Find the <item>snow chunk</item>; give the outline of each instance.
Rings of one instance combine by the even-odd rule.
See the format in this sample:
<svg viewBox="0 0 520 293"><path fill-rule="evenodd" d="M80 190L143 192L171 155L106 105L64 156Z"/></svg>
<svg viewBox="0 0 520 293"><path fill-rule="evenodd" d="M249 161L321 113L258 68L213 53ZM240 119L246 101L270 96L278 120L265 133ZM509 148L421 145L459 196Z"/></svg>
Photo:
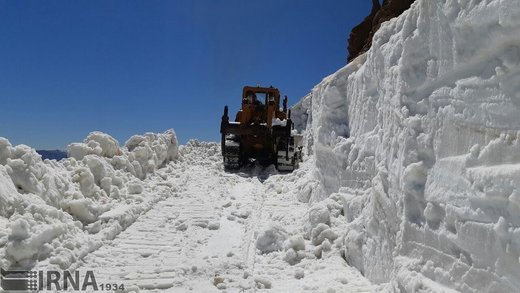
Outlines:
<svg viewBox="0 0 520 293"><path fill-rule="evenodd" d="M95 180L94 176L90 170L90 169L83 167L82 167L75 170L75 174L72 177L72 182L78 182L80 185L80 189L82 194L86 197L94 197L94 196L99 189L98 188L95 184Z"/></svg>
<svg viewBox="0 0 520 293"><path fill-rule="evenodd" d="M85 139L83 143L72 143L68 145L68 156L76 159L77 160L82 160L85 156L90 155L95 155L104 157L111 158L122 153L119 147L119 143L114 138L107 134L100 132L96 131L90 133Z"/></svg>
<svg viewBox="0 0 520 293"><path fill-rule="evenodd" d="M111 158L117 155L121 155L121 150L120 150L118 141L106 133L96 131L90 133L85 140L85 143L89 144L91 141L97 142L101 150L100 156Z"/></svg>
<svg viewBox="0 0 520 293"><path fill-rule="evenodd" d="M140 182L136 181L133 181L128 184L128 190L129 194L140 194L144 191L144 187L143 186Z"/></svg>
<svg viewBox="0 0 520 293"><path fill-rule="evenodd" d="M171 129L162 134L147 133L143 135L134 135L127 141L125 145L128 150L130 160L133 161L133 165L136 170L136 176L142 179L145 179L146 174L154 172L157 168L161 168L167 163L177 158L178 156L178 150L177 139L174 131Z"/></svg>
<svg viewBox="0 0 520 293"><path fill-rule="evenodd" d="M4 137L0 137L0 165L5 165L7 161L7 159L11 157L11 150L12 146L9 141L5 138Z"/></svg>
<svg viewBox="0 0 520 293"><path fill-rule="evenodd" d="M284 229L277 225L271 224L262 231L256 240L256 248L263 254L269 253L274 251L278 251L283 249L283 244L287 237L287 233Z"/></svg>
<svg viewBox="0 0 520 293"><path fill-rule="evenodd" d="M8 218L12 212L14 207L14 201L18 193L9 175L5 166L0 165L0 216Z"/></svg>
<svg viewBox="0 0 520 293"><path fill-rule="evenodd" d="M291 265L293 265L297 264L300 260L297 253L294 249L290 248L292 249L287 250L284 257L284 260Z"/></svg>
<svg viewBox="0 0 520 293"><path fill-rule="evenodd" d="M64 234L69 228L67 224L57 222L51 225L40 225L36 226L37 223L32 214L17 215L17 213L11 223L11 233L6 248L6 254L7 258L26 266L33 261L35 256L46 252L48 248L47 244L60 235Z"/></svg>
<svg viewBox="0 0 520 293"><path fill-rule="evenodd" d="M308 218L304 228L306 233L304 237L308 239L311 235L310 235L314 228L323 223L327 228L330 223L330 213L325 203L321 202L313 205L309 210L308 214Z"/></svg>
<svg viewBox="0 0 520 293"><path fill-rule="evenodd" d="M305 250L305 241L302 235L294 235L287 240L284 245L285 250L293 249L296 251L301 250Z"/></svg>
<svg viewBox="0 0 520 293"><path fill-rule="evenodd" d="M18 191L22 193L30 193L41 194L44 189L44 185L42 181L43 178L46 174L46 168L42 163L41 156L37 154L35 150L23 145L19 145L11 149L11 157L6 159L6 166L10 166L7 170Z"/></svg>
<svg viewBox="0 0 520 293"><path fill-rule="evenodd" d="M326 205L320 203L315 205L310 208L309 213L309 223L310 223L312 227L316 227L317 225L321 223L329 225L330 223L330 213Z"/></svg>
<svg viewBox="0 0 520 293"><path fill-rule="evenodd" d="M272 285L272 282L268 279L264 277L260 276L256 277L255 276L254 280L258 289L271 289Z"/></svg>
<svg viewBox="0 0 520 293"><path fill-rule="evenodd" d="M304 278L305 274L303 269L299 268L295 270L294 276L296 279L300 279Z"/></svg>
<svg viewBox="0 0 520 293"><path fill-rule="evenodd" d="M89 199L86 198L73 200L63 204L63 209L72 215L77 219L84 223L89 223L93 222L97 219L95 210L93 207L93 202Z"/></svg>
<svg viewBox="0 0 520 293"><path fill-rule="evenodd" d="M315 245L320 245L326 239L330 240L331 242L338 238L338 236L333 230L332 231L328 225L321 223L320 223L312 230L311 237L312 243Z"/></svg>
<svg viewBox="0 0 520 293"><path fill-rule="evenodd" d="M99 143L95 141L91 141L88 143L73 143L69 144L67 148L68 150L68 157L74 158L77 160L81 160L86 156L91 154L96 155L101 155L102 151L103 151Z"/></svg>
<svg viewBox="0 0 520 293"><path fill-rule="evenodd" d="M30 237L30 233L29 224L25 219L20 217L13 221L10 226L11 228L11 233L9 237L10 240L19 241L25 240L26 239Z"/></svg>

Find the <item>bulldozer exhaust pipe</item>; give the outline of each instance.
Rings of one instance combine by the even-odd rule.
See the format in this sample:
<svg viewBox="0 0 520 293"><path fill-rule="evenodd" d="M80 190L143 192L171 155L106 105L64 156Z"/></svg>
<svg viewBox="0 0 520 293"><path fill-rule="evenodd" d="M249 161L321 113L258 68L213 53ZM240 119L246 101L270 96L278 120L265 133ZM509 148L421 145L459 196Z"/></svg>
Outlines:
<svg viewBox="0 0 520 293"><path fill-rule="evenodd" d="M221 135L221 150L223 154L225 147L225 139L226 135L225 131L226 127L229 123L228 111L228 107L227 104L224 108L224 112L222 117L221 120L221 125L220 129Z"/></svg>

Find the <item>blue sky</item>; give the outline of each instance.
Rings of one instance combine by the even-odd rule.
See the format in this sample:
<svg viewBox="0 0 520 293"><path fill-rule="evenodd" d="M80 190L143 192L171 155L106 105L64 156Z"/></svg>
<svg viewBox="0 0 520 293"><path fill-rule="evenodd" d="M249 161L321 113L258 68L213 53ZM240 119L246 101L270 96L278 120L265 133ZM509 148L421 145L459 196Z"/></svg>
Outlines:
<svg viewBox="0 0 520 293"><path fill-rule="evenodd" d="M184 143L190 138L218 141L220 117L226 103L234 113L238 108L243 85L274 85L289 97L289 104L293 104L312 89L321 79L345 65L348 33L353 26L361 21L371 8L370 0L272 0L252 1L248 0L110 1L0 1L0 137L6 137L14 144L24 143L39 149L65 149L70 142L81 141L89 132L97 130L109 133L123 144L132 135L149 131L158 132L174 127L180 141Z"/></svg>

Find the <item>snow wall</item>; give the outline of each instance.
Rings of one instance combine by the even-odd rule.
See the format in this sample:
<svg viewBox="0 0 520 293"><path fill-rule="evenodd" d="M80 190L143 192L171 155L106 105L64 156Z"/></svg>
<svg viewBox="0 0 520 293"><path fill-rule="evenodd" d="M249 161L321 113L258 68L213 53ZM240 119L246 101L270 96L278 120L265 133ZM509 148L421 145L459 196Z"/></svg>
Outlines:
<svg viewBox="0 0 520 293"><path fill-rule="evenodd" d="M349 223L342 240L342 248L346 261L357 268L373 282L387 283L390 291L414 292L423 290L446 291L450 288L465 292L520 292L520 1L502 0L448 0L440 1L418 0L401 16L383 24L375 36L371 50L320 83L293 108L295 125L301 129L306 128L307 151L315 156L314 178L318 183L313 189L309 201L318 202L332 195L342 197L344 204L343 212Z"/></svg>
<svg viewBox="0 0 520 293"><path fill-rule="evenodd" d="M31 269L38 265L47 269L53 268L66 269L87 254L102 245L105 241L113 238L162 197L168 196L174 192L175 186L158 185L153 178L162 175L157 171L168 163L178 158L178 145L174 130L169 130L161 134L147 133L143 135L133 135L122 148L115 139L105 133L93 132L81 143L73 143L68 146L69 157L60 161L52 160L42 160L35 150L25 145L12 146L8 140L0 137L0 267L5 268L16 268Z"/></svg>

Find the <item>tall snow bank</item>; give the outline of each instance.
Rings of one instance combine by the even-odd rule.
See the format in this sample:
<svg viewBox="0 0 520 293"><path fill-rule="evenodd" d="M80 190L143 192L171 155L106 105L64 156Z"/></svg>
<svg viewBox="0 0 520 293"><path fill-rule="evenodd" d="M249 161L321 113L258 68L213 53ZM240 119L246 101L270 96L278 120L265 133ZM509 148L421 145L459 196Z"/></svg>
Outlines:
<svg viewBox="0 0 520 293"><path fill-rule="evenodd" d="M112 237L142 212L144 208L157 198L171 194L170 185L158 186L152 182L155 172L178 157L178 147L174 130L169 130L161 134L148 133L142 136L135 136L130 139L126 147L121 148L116 140L107 134L96 132L90 133L83 143L73 143L68 147L70 157L60 161L48 160L43 161L34 149L24 145L12 146L6 138L0 138L0 267L30 268L39 262L46 261L63 269L107 238ZM159 177L164 181L165 175ZM91 235L95 235L93 241Z"/></svg>
<svg viewBox="0 0 520 293"><path fill-rule="evenodd" d="M345 259L373 281L378 283L391 282L389 288L410 292L420 289L442 291L449 287L465 292L520 292L520 228L518 191L520 187L520 117L520 2L501 0L475 1L437 1L419 0L401 16L384 24L375 36L370 50L347 66L322 81L293 111L293 115L306 120L307 140L315 157L315 179L320 183L312 189L310 202L319 201L331 195L343 198L345 220L349 223L342 240Z"/></svg>

